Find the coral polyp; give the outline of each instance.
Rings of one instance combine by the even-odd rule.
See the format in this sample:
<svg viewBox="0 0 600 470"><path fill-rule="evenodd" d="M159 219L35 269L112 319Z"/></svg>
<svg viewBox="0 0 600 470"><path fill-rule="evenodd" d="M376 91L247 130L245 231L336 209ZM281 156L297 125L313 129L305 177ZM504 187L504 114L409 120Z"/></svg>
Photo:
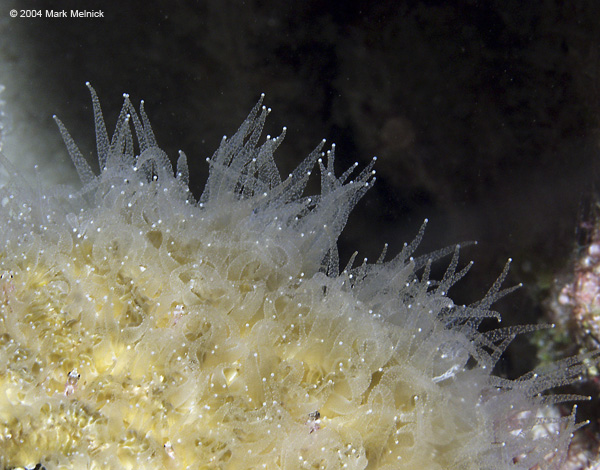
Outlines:
<svg viewBox="0 0 600 470"><path fill-rule="evenodd" d="M100 173L96 176L62 123L56 120L83 184L78 190L32 188L3 161L9 182L1 189L0 318L0 467L95 469L183 468L196 469L458 469L559 468L576 424L574 414L552 418L551 404L575 397L541 395L546 389L575 380L582 370L581 358L571 359L513 381L493 376L491 370L512 338L528 327L478 331L482 319L498 316L489 308L501 295L506 269L483 299L469 306L455 305L446 292L470 267L459 269L459 246L421 257L412 257L425 229L393 259L355 265L353 258L340 272L336 244L351 209L374 182L372 163L353 177L355 165L338 178L334 171L334 149L322 153L323 142L285 180L280 177L272 155L284 136L259 141L268 110L259 102L232 138L225 138L209 162L210 176L199 202L189 193L186 155L180 155L175 172L164 152L159 149L142 104L138 113L127 95L112 138L108 136L96 92L90 87L94 108ZM429 280L431 262L449 255L450 263L442 280ZM315 166L320 169L321 194L306 197L305 187Z"/></svg>

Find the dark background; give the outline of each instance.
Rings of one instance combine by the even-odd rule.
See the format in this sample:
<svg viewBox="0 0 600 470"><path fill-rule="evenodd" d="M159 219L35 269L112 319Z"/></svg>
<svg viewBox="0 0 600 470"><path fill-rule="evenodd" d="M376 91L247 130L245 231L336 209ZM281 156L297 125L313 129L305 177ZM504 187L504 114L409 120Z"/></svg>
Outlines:
<svg viewBox="0 0 600 470"><path fill-rule="evenodd" d="M2 33L12 39L7 61L18 71L21 89L39 103L35 118L52 127L51 114L58 113L91 160L95 148L91 107L85 81L91 81L101 99L109 127L115 123L124 92L129 92L135 104L143 97L159 143L173 159L182 148L190 161L193 191L198 196L206 178L206 159L216 149L223 134L232 135L262 92L266 93L265 103L273 108L266 133L276 134L287 125L287 138L277 153L282 172L287 173L324 138L337 144L337 167L340 172L357 160L363 166L376 154L378 182L357 207L340 242L343 265L353 251L375 260L386 241L392 254L413 237L425 217L431 220L419 254L460 241L479 240L479 246L464 251L462 259L477 261L470 275L452 290L451 297L462 303L480 299L510 256L514 260L508 284L524 281L526 286L498 305L507 324L537 322L542 314L540 305L554 277L567 270L576 246L576 227L588 217L598 173L600 2L547 0L433 1L186 1L181 0L112 2L76 1L8 1L0 10ZM104 18L32 19L8 18L8 8L103 10ZM501 370L513 376L528 369L536 355L523 343L501 363Z"/></svg>

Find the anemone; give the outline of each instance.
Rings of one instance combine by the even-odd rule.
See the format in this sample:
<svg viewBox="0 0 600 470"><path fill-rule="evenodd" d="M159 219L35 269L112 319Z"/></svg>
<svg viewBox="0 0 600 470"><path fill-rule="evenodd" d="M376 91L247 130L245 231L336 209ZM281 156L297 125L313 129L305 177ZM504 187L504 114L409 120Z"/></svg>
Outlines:
<svg viewBox="0 0 600 470"><path fill-rule="evenodd" d="M471 267L459 268L459 245L418 257L413 256L426 228L389 260L385 249L376 263L355 263L355 256L340 270L336 244L352 208L374 183L373 161L359 172L354 165L338 177L334 170L335 147L323 153L324 141L286 178L281 178L273 156L284 137L260 139L268 110L260 100L232 138L224 137L209 163L210 175L198 202L189 191L187 157L181 152L175 168L158 145L142 103L137 111L126 94L114 133L109 138L97 95L89 84L94 110L99 173L95 174L61 121L56 120L81 181L80 188L42 188L32 186L1 157L8 183L1 188L0 315L0 467L120 469L146 468L233 469L559 469L577 425L574 412L562 417L553 412L554 404L579 398L571 395L545 395L547 389L572 382L584 371L583 362L597 359L597 353L571 358L511 381L492 374L493 367L515 335L538 327L526 326L480 331L482 320L498 316L491 304L512 289L501 288L508 265L481 301L457 306L447 292ZM321 194L306 195L306 185L315 167L320 171ZM450 257L442 279L430 279L431 263Z"/></svg>

